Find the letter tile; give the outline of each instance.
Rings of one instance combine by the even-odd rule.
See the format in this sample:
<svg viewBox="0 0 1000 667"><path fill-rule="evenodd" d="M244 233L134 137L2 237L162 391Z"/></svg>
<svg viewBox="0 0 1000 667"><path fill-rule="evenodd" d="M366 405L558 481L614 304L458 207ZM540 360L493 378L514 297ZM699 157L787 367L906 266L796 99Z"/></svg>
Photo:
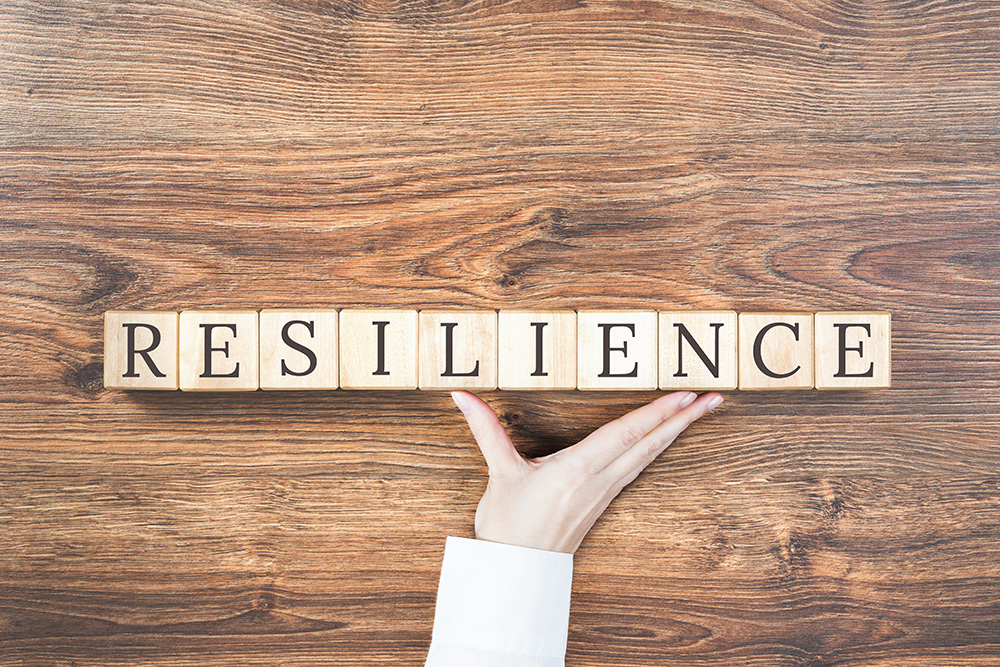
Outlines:
<svg viewBox="0 0 1000 667"><path fill-rule="evenodd" d="M104 387L114 389L178 390L178 313L155 311L107 311L104 318Z"/></svg>
<svg viewBox="0 0 1000 667"><path fill-rule="evenodd" d="M259 313L259 340L260 388L264 390L326 389L337 389L339 379L338 324L338 312L333 310L264 309Z"/></svg>
<svg viewBox="0 0 1000 667"><path fill-rule="evenodd" d="M419 312L418 342L419 358L419 389L439 390L462 389L495 389L497 385L497 315L495 311L461 311L430 310Z"/></svg>
<svg viewBox="0 0 1000 667"><path fill-rule="evenodd" d="M578 368L577 387L582 390L653 390L657 389L658 361L657 312L640 310L609 311L579 311L577 320L578 336Z"/></svg>
<svg viewBox="0 0 1000 667"><path fill-rule="evenodd" d="M815 385L817 389L855 389L886 388L890 387L891 361L891 315L887 312L853 311L828 312L815 313L815 358L816 372Z"/></svg>
<svg viewBox="0 0 1000 667"><path fill-rule="evenodd" d="M750 312L738 314L738 345L739 388L744 390L767 389L807 389L813 387L813 313L787 312Z"/></svg>
<svg viewBox="0 0 1000 667"><path fill-rule="evenodd" d="M180 379L180 389L186 391L252 391L258 389L258 339L258 312L251 310L194 310L180 312L179 323L180 357L179 361Z"/></svg>
<svg viewBox="0 0 1000 667"><path fill-rule="evenodd" d="M501 390L566 389L575 389L577 368L576 357L577 336L575 311L539 310L500 310L498 317L499 350L498 355L498 385Z"/></svg>
<svg viewBox="0 0 1000 667"><path fill-rule="evenodd" d="M737 346L737 312L728 310L714 311L659 311L659 388L666 390L719 390L736 389L738 385Z"/></svg>
<svg viewBox="0 0 1000 667"><path fill-rule="evenodd" d="M344 309L340 314L341 348L341 388L346 389L371 389L394 390L416 389L418 385L418 310L407 310Z"/></svg>

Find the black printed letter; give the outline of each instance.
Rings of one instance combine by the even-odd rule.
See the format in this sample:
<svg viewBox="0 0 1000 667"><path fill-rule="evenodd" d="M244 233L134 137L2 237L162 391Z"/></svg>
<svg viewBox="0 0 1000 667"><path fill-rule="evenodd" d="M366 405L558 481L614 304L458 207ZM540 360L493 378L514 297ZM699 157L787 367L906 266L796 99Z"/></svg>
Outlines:
<svg viewBox="0 0 1000 667"><path fill-rule="evenodd" d="M458 325L454 322L447 323L443 322L440 326L445 327L445 371L440 375L443 377L478 377L479 373L479 360L476 360L473 371L462 373L457 373L453 372L453 330Z"/></svg>
<svg viewBox="0 0 1000 667"><path fill-rule="evenodd" d="M613 351L621 351L627 359L627 341L623 341L622 347L614 348L610 348L610 332L613 327L624 327L628 328L632 335L635 336L635 325L630 323L628 324L619 323L613 324L600 323L597 325L603 329L603 370L597 377L638 377L638 362L635 362L632 370L628 373L610 373L610 353Z"/></svg>
<svg viewBox="0 0 1000 667"><path fill-rule="evenodd" d="M390 373L385 368L385 328L389 323L389 321L371 321L377 328L377 368L371 375L389 375Z"/></svg>
<svg viewBox="0 0 1000 667"><path fill-rule="evenodd" d="M529 325L536 328L536 348L535 361L536 359L535 369L530 376L548 376L548 373L543 371L543 329L549 323L545 322L533 322Z"/></svg>
<svg viewBox="0 0 1000 667"><path fill-rule="evenodd" d="M154 326L143 323L123 323L123 327L127 329L127 370L122 377L139 377L139 373L135 369L135 355L141 355L149 368L152 372L154 377L167 377L164 373L160 372L149 355L149 353L158 347L161 339L161 335L159 329ZM149 347L142 350L135 350L135 329L139 327L143 327L149 330L152 335L152 341Z"/></svg>
<svg viewBox="0 0 1000 667"><path fill-rule="evenodd" d="M683 323L674 323L674 326L678 328L678 370L673 377L689 377L683 371L682 354L683 344L683 340L686 340L715 378L719 378L720 333L720 329L724 323L713 323L709 325L714 329L715 337L715 358L714 363L710 361L702 348L695 340Z"/></svg>
<svg viewBox="0 0 1000 667"><path fill-rule="evenodd" d="M212 331L216 328L226 328L230 330L235 338L237 331L236 323L226 324L203 323L199 325L204 331L204 371L199 377L205 378L224 377L239 377L239 362L237 362L233 371L227 374L217 374L212 372L211 367L212 352L217 351L223 352L227 358L229 354L229 345L228 341L220 347L212 347L211 343L212 335Z"/></svg>
<svg viewBox="0 0 1000 667"><path fill-rule="evenodd" d="M305 371L301 372L292 371L287 366L283 357L281 361L281 375L304 376L311 374L317 368L317 359L316 355L312 350L297 342L291 339L289 332L289 328L294 324L299 324L304 325L307 329L311 338L315 338L313 321L293 320L284 324L281 334L283 342L288 346L305 355L309 361L309 366Z"/></svg>
<svg viewBox="0 0 1000 667"><path fill-rule="evenodd" d="M755 339L753 349L753 354L755 363L760 371L769 377L778 379L793 376L802 366L797 366L792 370L783 374L772 372L765 364L761 355L761 348L764 335L771 329L779 326L787 328L793 331L795 340L799 341L799 327L798 323L792 324L785 322L773 322L762 328L758 333Z"/></svg>
<svg viewBox="0 0 1000 667"><path fill-rule="evenodd" d="M870 338L871 334L870 324L866 323L836 323L832 325L838 328L839 343L838 344L838 351L839 359L838 370L833 377L873 377L874 367L874 362L870 363L869 369L865 373L850 374L846 373L846 351L854 351L858 352L859 356L863 356L863 341L859 340L858 347L846 348L846 330L850 327L859 327L863 328Z"/></svg>

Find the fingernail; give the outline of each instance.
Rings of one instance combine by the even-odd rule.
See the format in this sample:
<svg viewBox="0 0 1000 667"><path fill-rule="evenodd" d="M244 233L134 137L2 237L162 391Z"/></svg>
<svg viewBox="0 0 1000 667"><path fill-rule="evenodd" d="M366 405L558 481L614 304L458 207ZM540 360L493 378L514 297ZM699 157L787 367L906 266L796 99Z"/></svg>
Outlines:
<svg viewBox="0 0 1000 667"><path fill-rule="evenodd" d="M697 397L697 394L693 393L694 392L689 392L678 404L679 408L684 408L691 404Z"/></svg>
<svg viewBox="0 0 1000 667"><path fill-rule="evenodd" d="M457 406L464 414L468 405L467 399L464 395L456 391L451 392L451 396L453 400Z"/></svg>
<svg viewBox="0 0 1000 667"><path fill-rule="evenodd" d="M706 412L710 411L719 406L725 399L720 395L713 398L709 403Z"/></svg>

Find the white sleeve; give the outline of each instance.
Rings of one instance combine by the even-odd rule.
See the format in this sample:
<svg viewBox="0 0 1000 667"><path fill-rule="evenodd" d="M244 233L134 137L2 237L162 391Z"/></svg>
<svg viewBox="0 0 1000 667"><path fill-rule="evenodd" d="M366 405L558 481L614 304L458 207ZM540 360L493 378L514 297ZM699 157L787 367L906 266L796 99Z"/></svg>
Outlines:
<svg viewBox="0 0 1000 667"><path fill-rule="evenodd" d="M447 540L437 597L432 641L425 667L564 667L568 628L573 555L479 540L449 536Z"/></svg>

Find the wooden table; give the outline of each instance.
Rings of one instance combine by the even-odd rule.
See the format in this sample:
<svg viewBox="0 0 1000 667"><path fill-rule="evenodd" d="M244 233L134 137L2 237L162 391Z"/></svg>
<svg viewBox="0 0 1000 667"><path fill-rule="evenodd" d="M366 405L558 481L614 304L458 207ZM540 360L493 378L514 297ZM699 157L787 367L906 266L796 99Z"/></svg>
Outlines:
<svg viewBox="0 0 1000 667"><path fill-rule="evenodd" d="M731 392L723 409L693 427L613 503L577 553L568 665L959 666L1000 664L1000 5L994 2L748 3L518 1L504 2L165 1L15 0L0 5L0 662L16 666L421 665L428 645L444 537L468 534L487 470L460 414L445 392L353 392L214 394L112 392L102 389L101 317L109 309L320 306L767 309L885 309L894 315L894 388L875 392ZM655 395L651 393L486 392L519 446L529 455L555 451Z"/></svg>

